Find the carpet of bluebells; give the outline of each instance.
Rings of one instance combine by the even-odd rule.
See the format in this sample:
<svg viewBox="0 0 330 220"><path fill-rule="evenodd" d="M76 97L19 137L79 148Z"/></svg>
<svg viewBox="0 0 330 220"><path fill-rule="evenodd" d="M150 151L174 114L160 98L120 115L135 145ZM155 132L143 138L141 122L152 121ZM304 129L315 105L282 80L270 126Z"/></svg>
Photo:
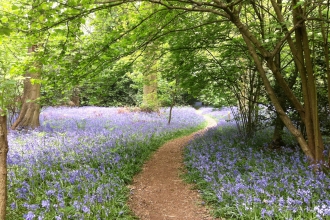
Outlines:
<svg viewBox="0 0 330 220"><path fill-rule="evenodd" d="M313 172L306 159L289 134L285 135L286 147L276 150L271 150L267 146L272 134L272 129L267 129L258 132L255 136L243 141L233 123L227 120L231 110L225 109L214 111L210 108L200 109L204 114L208 114L218 120L217 128L209 130L203 137L199 137L189 144L185 152L185 163L188 169L187 180L196 184L206 203L212 207L215 215L229 219L330 219L330 176L322 172Z"/></svg>
<svg viewBox="0 0 330 220"><path fill-rule="evenodd" d="M131 112L116 108L83 107L79 108L48 108L41 110L41 126L38 130L28 131L10 131L8 139L10 148L8 158L8 210L7 219L23 219L27 220L40 219L134 219L126 205L129 192L126 186L131 180L133 175L140 170L143 163L160 144L174 137L188 133L200 128L205 122L202 116L196 113L195 109L187 107L173 108L172 124L168 125L168 109L163 109L158 113Z"/></svg>

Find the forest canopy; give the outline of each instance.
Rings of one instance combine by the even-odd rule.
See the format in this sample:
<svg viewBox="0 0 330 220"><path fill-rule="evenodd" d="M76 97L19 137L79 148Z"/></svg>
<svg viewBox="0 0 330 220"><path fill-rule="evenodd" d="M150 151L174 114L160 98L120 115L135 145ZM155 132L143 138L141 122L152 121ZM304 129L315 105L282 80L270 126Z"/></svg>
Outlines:
<svg viewBox="0 0 330 220"><path fill-rule="evenodd" d="M246 135L253 134L260 123L260 109L267 108L275 113L272 123L275 127L273 141L281 142L281 132L284 126L294 135L305 154L313 161L322 161L324 146L322 139L320 117L328 117L329 101L329 1L286 1L278 0L260 1L256 0L218 1L148 1L84 0L54 1L47 0L29 1L1 1L0 27L1 39L1 74L2 78L1 95L1 105L3 109L16 110L16 104L19 100L20 115L13 125L13 129L21 127L38 127L38 114L42 105L61 105L66 104L77 105L124 106L140 106L146 109L153 109L160 105L188 104L197 99L216 106L227 105L234 105L238 107L241 126ZM21 85L24 80L24 89Z"/></svg>

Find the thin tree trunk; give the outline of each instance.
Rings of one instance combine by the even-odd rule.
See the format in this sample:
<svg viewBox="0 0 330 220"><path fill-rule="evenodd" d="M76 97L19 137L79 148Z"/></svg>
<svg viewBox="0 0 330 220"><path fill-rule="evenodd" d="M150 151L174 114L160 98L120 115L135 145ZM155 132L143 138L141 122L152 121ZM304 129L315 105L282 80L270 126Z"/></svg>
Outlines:
<svg viewBox="0 0 330 220"><path fill-rule="evenodd" d="M271 146L273 148L277 148L281 147L284 143L282 138L284 125L278 113L276 113L276 117L275 119L273 136ZM277 96L279 100L279 102L285 112L286 110L286 99L285 95L278 84L276 80L275 83L274 91ZM281 48L275 55L275 64L277 69L281 69ZM277 0L277 4L279 5L279 10L282 11L282 0ZM276 36L277 40L281 40L279 36ZM277 31L280 31L280 28L276 28Z"/></svg>
<svg viewBox="0 0 330 220"><path fill-rule="evenodd" d="M8 151L7 130L7 116L2 114L4 113L3 112L0 108L0 220L5 220L6 216L7 196L7 156Z"/></svg>
<svg viewBox="0 0 330 220"><path fill-rule="evenodd" d="M172 116L172 112L174 105L175 107L176 99L177 92L178 82L178 77L176 74L175 85L174 92L172 94L172 99L170 108L169 117L168 124L172 123L171 122Z"/></svg>
<svg viewBox="0 0 330 220"><path fill-rule="evenodd" d="M283 132L284 124L281 119L279 114L277 113L276 112L276 117L274 122L274 128L272 140L271 146L272 144L272 148L277 148L283 145L284 143L282 138ZM278 98L279 104L280 104L284 111L286 111L286 98L284 93L283 95L283 92L277 82L275 82L275 86L274 91Z"/></svg>
<svg viewBox="0 0 330 220"><path fill-rule="evenodd" d="M328 98L328 103L330 109L330 67L329 48L328 42L329 30L329 22L326 27L324 25L322 21L321 23L321 31L323 40L324 54L324 59L326 67L327 82ZM330 2L329 0L327 2L327 15L326 19L329 20ZM322 18L322 13L321 6L319 6L319 17ZM330 151L329 153L329 158L328 162L330 166Z"/></svg>
<svg viewBox="0 0 330 220"><path fill-rule="evenodd" d="M309 146L314 152L315 157L315 161L323 161L323 153L324 147L321 134L319 123L318 108L317 99L316 84L309 45L308 37L306 29L305 22L301 22L301 26L296 29L296 42L298 54L300 57L300 62L296 65L301 65L304 71L300 73L303 85L304 93L304 98L306 118L306 124L305 122ZM304 12L301 7L297 7L293 9L293 15L294 23L299 22ZM293 0L293 4L297 4L297 0Z"/></svg>
<svg viewBox="0 0 330 220"><path fill-rule="evenodd" d="M250 41L246 36L244 32L240 28L241 33L250 53L255 62L258 71L261 77L265 87L266 91L270 98L275 108L281 119L290 132L294 135L304 153L311 161L315 160L314 152L310 150L310 149L306 141L301 133L294 125L281 106L277 97L276 96L263 68L261 61L260 61L257 53Z"/></svg>
<svg viewBox="0 0 330 220"><path fill-rule="evenodd" d="M278 80L280 85L284 91L286 95L298 112L303 122L305 123L305 110L304 108L299 101L293 94L289 86L285 82L280 72L280 69L277 69L275 63L270 61L269 59L268 66L272 71L273 72L276 79L277 80ZM291 51L292 52L294 61L300 74L304 71L304 67L301 66L301 59L304 57L299 58L298 53L296 46L291 37L291 35L288 35L287 39L286 39ZM285 25L286 21L283 16L281 12L281 8L279 4L273 0L271 0L271 2L275 11L277 18L282 25L282 29L286 35L288 33L288 29Z"/></svg>
<svg viewBox="0 0 330 220"><path fill-rule="evenodd" d="M326 28L322 21L321 24L321 30L323 41L324 55L324 59L326 67L326 71L328 88L328 99L329 109L330 107L330 68L329 49L328 43L329 29L329 23L327 27ZM322 18L322 13L321 4L319 7L319 17ZM329 17L329 10L330 4L328 0L328 2L327 19L328 21Z"/></svg>
<svg viewBox="0 0 330 220"><path fill-rule="evenodd" d="M40 106L39 102L40 94L40 82L32 82L40 79L40 72L41 66L36 62L33 66L34 71L29 71L25 74L24 87L22 102L22 107L18 118L11 127L13 130L18 129L26 129L30 128L34 129L40 125L39 119L40 111ZM28 51L31 55L36 50L37 46L35 45L30 47Z"/></svg>
<svg viewBox="0 0 330 220"><path fill-rule="evenodd" d="M321 161L323 160L323 144L319 124L317 104L317 98L311 58L307 34L306 29L306 25L303 19L305 17L302 7L297 5L297 0L292 0L293 20L296 28L295 33L296 42L294 43L290 35L286 39L293 55L293 58L301 78L301 82L303 93L304 106L301 113L295 104L295 106L299 113L301 118L305 125L308 143L308 147L314 156L314 162ZM271 0L272 4L277 16L278 20L283 23L282 28L286 34L288 30L285 24L285 19L281 13L279 5L273 0ZM268 64L277 79L281 78L280 70L275 70L277 69L271 59L269 59ZM281 86L285 84L280 82Z"/></svg>
<svg viewBox="0 0 330 220"><path fill-rule="evenodd" d="M172 105L171 103L169 114L168 124L172 123L171 122L172 116L172 111L174 106L174 102Z"/></svg>
<svg viewBox="0 0 330 220"><path fill-rule="evenodd" d="M254 93L255 73L254 71L250 69L248 72L249 73L248 76L249 83L248 90L248 101L247 99L248 105L247 103L248 111L248 119L247 124L248 122L247 133L250 137L251 136L254 134L255 130L255 121L253 116L254 112L255 104L253 101Z"/></svg>
<svg viewBox="0 0 330 220"><path fill-rule="evenodd" d="M256 103L258 102L260 95L261 89L261 85L262 85L260 81L260 77L255 77L257 78L256 81L256 89L253 102ZM259 109L258 104L257 107L253 110L255 111L254 115L255 119L255 124L259 124Z"/></svg>
<svg viewBox="0 0 330 220"><path fill-rule="evenodd" d="M274 131L273 134L271 146L273 148L278 148L284 145L283 139L282 137L283 133L283 129L285 125L284 124L279 116L279 114L277 114L275 121Z"/></svg>
<svg viewBox="0 0 330 220"><path fill-rule="evenodd" d="M285 112L281 106L266 75L265 71L254 46L255 45L263 57L269 57L270 53L265 50L254 36L249 32L248 28L244 26L239 19L238 16L228 10L226 11L230 16L231 22L237 27L241 34L255 63L257 69L260 75L264 85L267 93L281 119L290 132L293 134L306 156L311 160L315 160L314 152L310 150L309 146L301 132L295 127L291 120ZM276 78L285 92L289 91L289 94L285 93L288 97L294 104L294 105L302 117L304 112L304 110L298 100L293 94L284 80L282 76ZM275 66L273 60L268 58L267 62L271 67ZM275 76L275 72L273 71L273 72Z"/></svg>

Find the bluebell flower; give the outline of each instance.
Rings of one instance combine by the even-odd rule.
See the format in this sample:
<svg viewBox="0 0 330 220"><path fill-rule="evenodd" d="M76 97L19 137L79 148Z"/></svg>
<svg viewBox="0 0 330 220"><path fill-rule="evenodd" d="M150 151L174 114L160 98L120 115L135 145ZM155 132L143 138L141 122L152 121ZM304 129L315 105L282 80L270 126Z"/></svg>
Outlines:
<svg viewBox="0 0 330 220"><path fill-rule="evenodd" d="M48 200L42 200L42 203L41 204L43 208L49 209L50 207L50 201Z"/></svg>
<svg viewBox="0 0 330 220"><path fill-rule="evenodd" d="M11 205L11 209L13 209L13 210L17 208L17 206L15 202L11 203L10 207Z"/></svg>
<svg viewBox="0 0 330 220"><path fill-rule="evenodd" d="M83 206L82 209L83 212L86 213L90 213L90 210L87 206Z"/></svg>
<svg viewBox="0 0 330 220"><path fill-rule="evenodd" d="M78 201L74 201L73 204L73 205L76 210L80 210L81 206L79 202Z"/></svg>
<svg viewBox="0 0 330 220"><path fill-rule="evenodd" d="M46 193L47 196L54 196L55 194L55 190L48 190Z"/></svg>
<svg viewBox="0 0 330 220"><path fill-rule="evenodd" d="M24 215L25 220L33 220L35 218L35 214L31 211L28 212L28 213Z"/></svg>

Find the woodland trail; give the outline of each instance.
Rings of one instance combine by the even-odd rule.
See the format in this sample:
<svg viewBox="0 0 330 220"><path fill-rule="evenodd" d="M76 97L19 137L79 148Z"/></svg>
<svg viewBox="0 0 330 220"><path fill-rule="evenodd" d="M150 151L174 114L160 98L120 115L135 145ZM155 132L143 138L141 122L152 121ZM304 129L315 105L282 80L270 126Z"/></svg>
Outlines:
<svg viewBox="0 0 330 220"><path fill-rule="evenodd" d="M183 149L194 136L198 134L202 134L212 127L216 126L216 121L207 116L204 116L208 123L207 127L203 129L186 136L171 140L160 147L144 165L142 171L134 177L132 185L129 186L131 190L131 196L129 200L129 206L136 216L143 220L210 220L214 219L209 214L207 209L201 204L201 200L197 191L191 189L191 185L184 183L180 176L184 172L183 157Z"/></svg>

